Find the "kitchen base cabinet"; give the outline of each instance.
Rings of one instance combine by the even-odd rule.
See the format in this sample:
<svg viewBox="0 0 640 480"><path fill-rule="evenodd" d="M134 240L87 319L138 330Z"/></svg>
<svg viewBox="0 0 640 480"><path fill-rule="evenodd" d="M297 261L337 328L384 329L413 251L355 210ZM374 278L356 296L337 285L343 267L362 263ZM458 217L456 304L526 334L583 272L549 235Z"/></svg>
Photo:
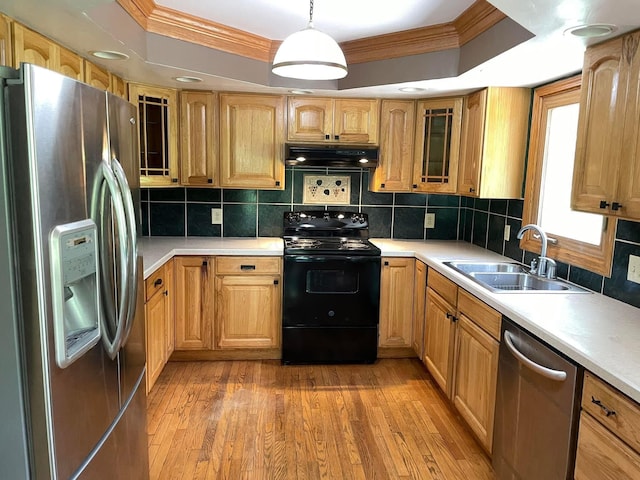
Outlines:
<svg viewBox="0 0 640 480"><path fill-rule="evenodd" d="M454 376L452 398L454 405L487 452L491 453L493 444L493 433L499 351L499 340L502 315L460 288L458 295L458 317L456 337Z"/></svg>
<svg viewBox="0 0 640 480"><path fill-rule="evenodd" d="M214 319L213 304L213 265L214 261L212 257L192 256L179 256L174 258L175 272L176 307L175 312L175 350L210 350L213 346L213 323Z"/></svg>
<svg viewBox="0 0 640 480"><path fill-rule="evenodd" d="M458 289L457 285L433 269L429 269L427 283L424 342L424 353L423 362L438 384L449 398L451 394L451 385L453 369L454 339Z"/></svg>
<svg viewBox="0 0 640 480"><path fill-rule="evenodd" d="M227 349L280 348L282 286L281 277L281 259L274 257L222 257L217 259L216 268L216 349Z"/></svg>
<svg viewBox="0 0 640 480"><path fill-rule="evenodd" d="M151 390L172 352L174 344L173 313L173 261L169 261L145 281L145 308L146 330L146 363L147 367L146 384L147 393Z"/></svg>
<svg viewBox="0 0 640 480"><path fill-rule="evenodd" d="M414 258L396 258L384 257L382 261L380 291L380 307L378 357L400 357L413 356L412 345L413 304Z"/></svg>
<svg viewBox="0 0 640 480"><path fill-rule="evenodd" d="M640 405L630 399L589 372L585 372L582 397L582 412L580 418L576 459L575 480L599 480L603 479L618 480L634 480L640 478Z"/></svg>
<svg viewBox="0 0 640 480"><path fill-rule="evenodd" d="M423 359L424 339L425 307L426 295L427 266L419 260L415 260L414 290L413 307L414 305L413 317L412 340L412 346L414 351L418 358Z"/></svg>

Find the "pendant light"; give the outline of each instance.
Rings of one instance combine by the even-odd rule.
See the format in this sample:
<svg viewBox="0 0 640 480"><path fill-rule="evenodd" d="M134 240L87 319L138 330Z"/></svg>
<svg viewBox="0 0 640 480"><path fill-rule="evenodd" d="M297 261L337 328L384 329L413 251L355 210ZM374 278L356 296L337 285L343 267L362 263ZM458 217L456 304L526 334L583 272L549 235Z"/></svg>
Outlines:
<svg viewBox="0 0 640 480"><path fill-rule="evenodd" d="M346 60L342 51L337 42L328 35L318 30L313 27L313 12L314 0L310 0L310 7L309 22L307 28L292 34L283 41L275 55L272 68L274 74L284 77L309 80L329 80L343 78L347 75L347 69Z"/></svg>

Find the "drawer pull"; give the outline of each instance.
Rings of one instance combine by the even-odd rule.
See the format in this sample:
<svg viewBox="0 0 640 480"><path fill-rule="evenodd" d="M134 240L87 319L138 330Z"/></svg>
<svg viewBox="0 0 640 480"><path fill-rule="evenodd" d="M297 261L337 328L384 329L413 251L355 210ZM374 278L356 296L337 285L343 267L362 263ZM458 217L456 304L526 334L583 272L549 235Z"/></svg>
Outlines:
<svg viewBox="0 0 640 480"><path fill-rule="evenodd" d="M163 281L162 278L157 278L159 279L156 279L153 285L155 286L153 287L158 287L162 285Z"/></svg>
<svg viewBox="0 0 640 480"><path fill-rule="evenodd" d="M278 285L279 284L279 280L274 280L273 283L274 285Z"/></svg>
<svg viewBox="0 0 640 480"><path fill-rule="evenodd" d="M254 265L241 265L240 268L241 270L246 271L255 270L256 268L256 266Z"/></svg>
<svg viewBox="0 0 640 480"><path fill-rule="evenodd" d="M455 322L457 321L457 317L454 315L448 312L446 314L446 318L452 320L450 321Z"/></svg>
<svg viewBox="0 0 640 480"><path fill-rule="evenodd" d="M602 409L605 414L606 417L612 416L616 414L617 413L613 410L608 409L601 401L592 396L591 399L592 403L596 405Z"/></svg>

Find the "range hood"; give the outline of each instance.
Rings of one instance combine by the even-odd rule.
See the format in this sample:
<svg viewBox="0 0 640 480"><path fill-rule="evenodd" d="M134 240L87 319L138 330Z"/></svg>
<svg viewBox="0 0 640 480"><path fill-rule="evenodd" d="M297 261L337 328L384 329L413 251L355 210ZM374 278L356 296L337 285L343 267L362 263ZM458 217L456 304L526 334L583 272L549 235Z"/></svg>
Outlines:
<svg viewBox="0 0 640 480"><path fill-rule="evenodd" d="M344 168L350 167L367 168L375 168L378 163L378 147L374 146L354 146L322 144L317 145L303 144L285 144L285 163L288 165L302 167L321 167Z"/></svg>

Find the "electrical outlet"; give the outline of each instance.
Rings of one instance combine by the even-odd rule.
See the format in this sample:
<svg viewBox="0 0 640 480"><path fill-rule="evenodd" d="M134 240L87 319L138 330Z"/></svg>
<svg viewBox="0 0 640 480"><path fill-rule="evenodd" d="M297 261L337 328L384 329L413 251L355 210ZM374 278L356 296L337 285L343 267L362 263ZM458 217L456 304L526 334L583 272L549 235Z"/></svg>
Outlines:
<svg viewBox="0 0 640 480"><path fill-rule="evenodd" d="M431 229L435 228L435 213L425 213L424 224L424 228Z"/></svg>
<svg viewBox="0 0 640 480"><path fill-rule="evenodd" d="M220 208L212 208L211 211L211 224L218 225L222 224L222 209Z"/></svg>
<svg viewBox="0 0 640 480"><path fill-rule="evenodd" d="M505 241L509 241L510 239L510 234L511 228L509 224L505 224L503 237Z"/></svg>
<svg viewBox="0 0 640 480"><path fill-rule="evenodd" d="M640 256L629 255L627 278L629 281L640 284Z"/></svg>

